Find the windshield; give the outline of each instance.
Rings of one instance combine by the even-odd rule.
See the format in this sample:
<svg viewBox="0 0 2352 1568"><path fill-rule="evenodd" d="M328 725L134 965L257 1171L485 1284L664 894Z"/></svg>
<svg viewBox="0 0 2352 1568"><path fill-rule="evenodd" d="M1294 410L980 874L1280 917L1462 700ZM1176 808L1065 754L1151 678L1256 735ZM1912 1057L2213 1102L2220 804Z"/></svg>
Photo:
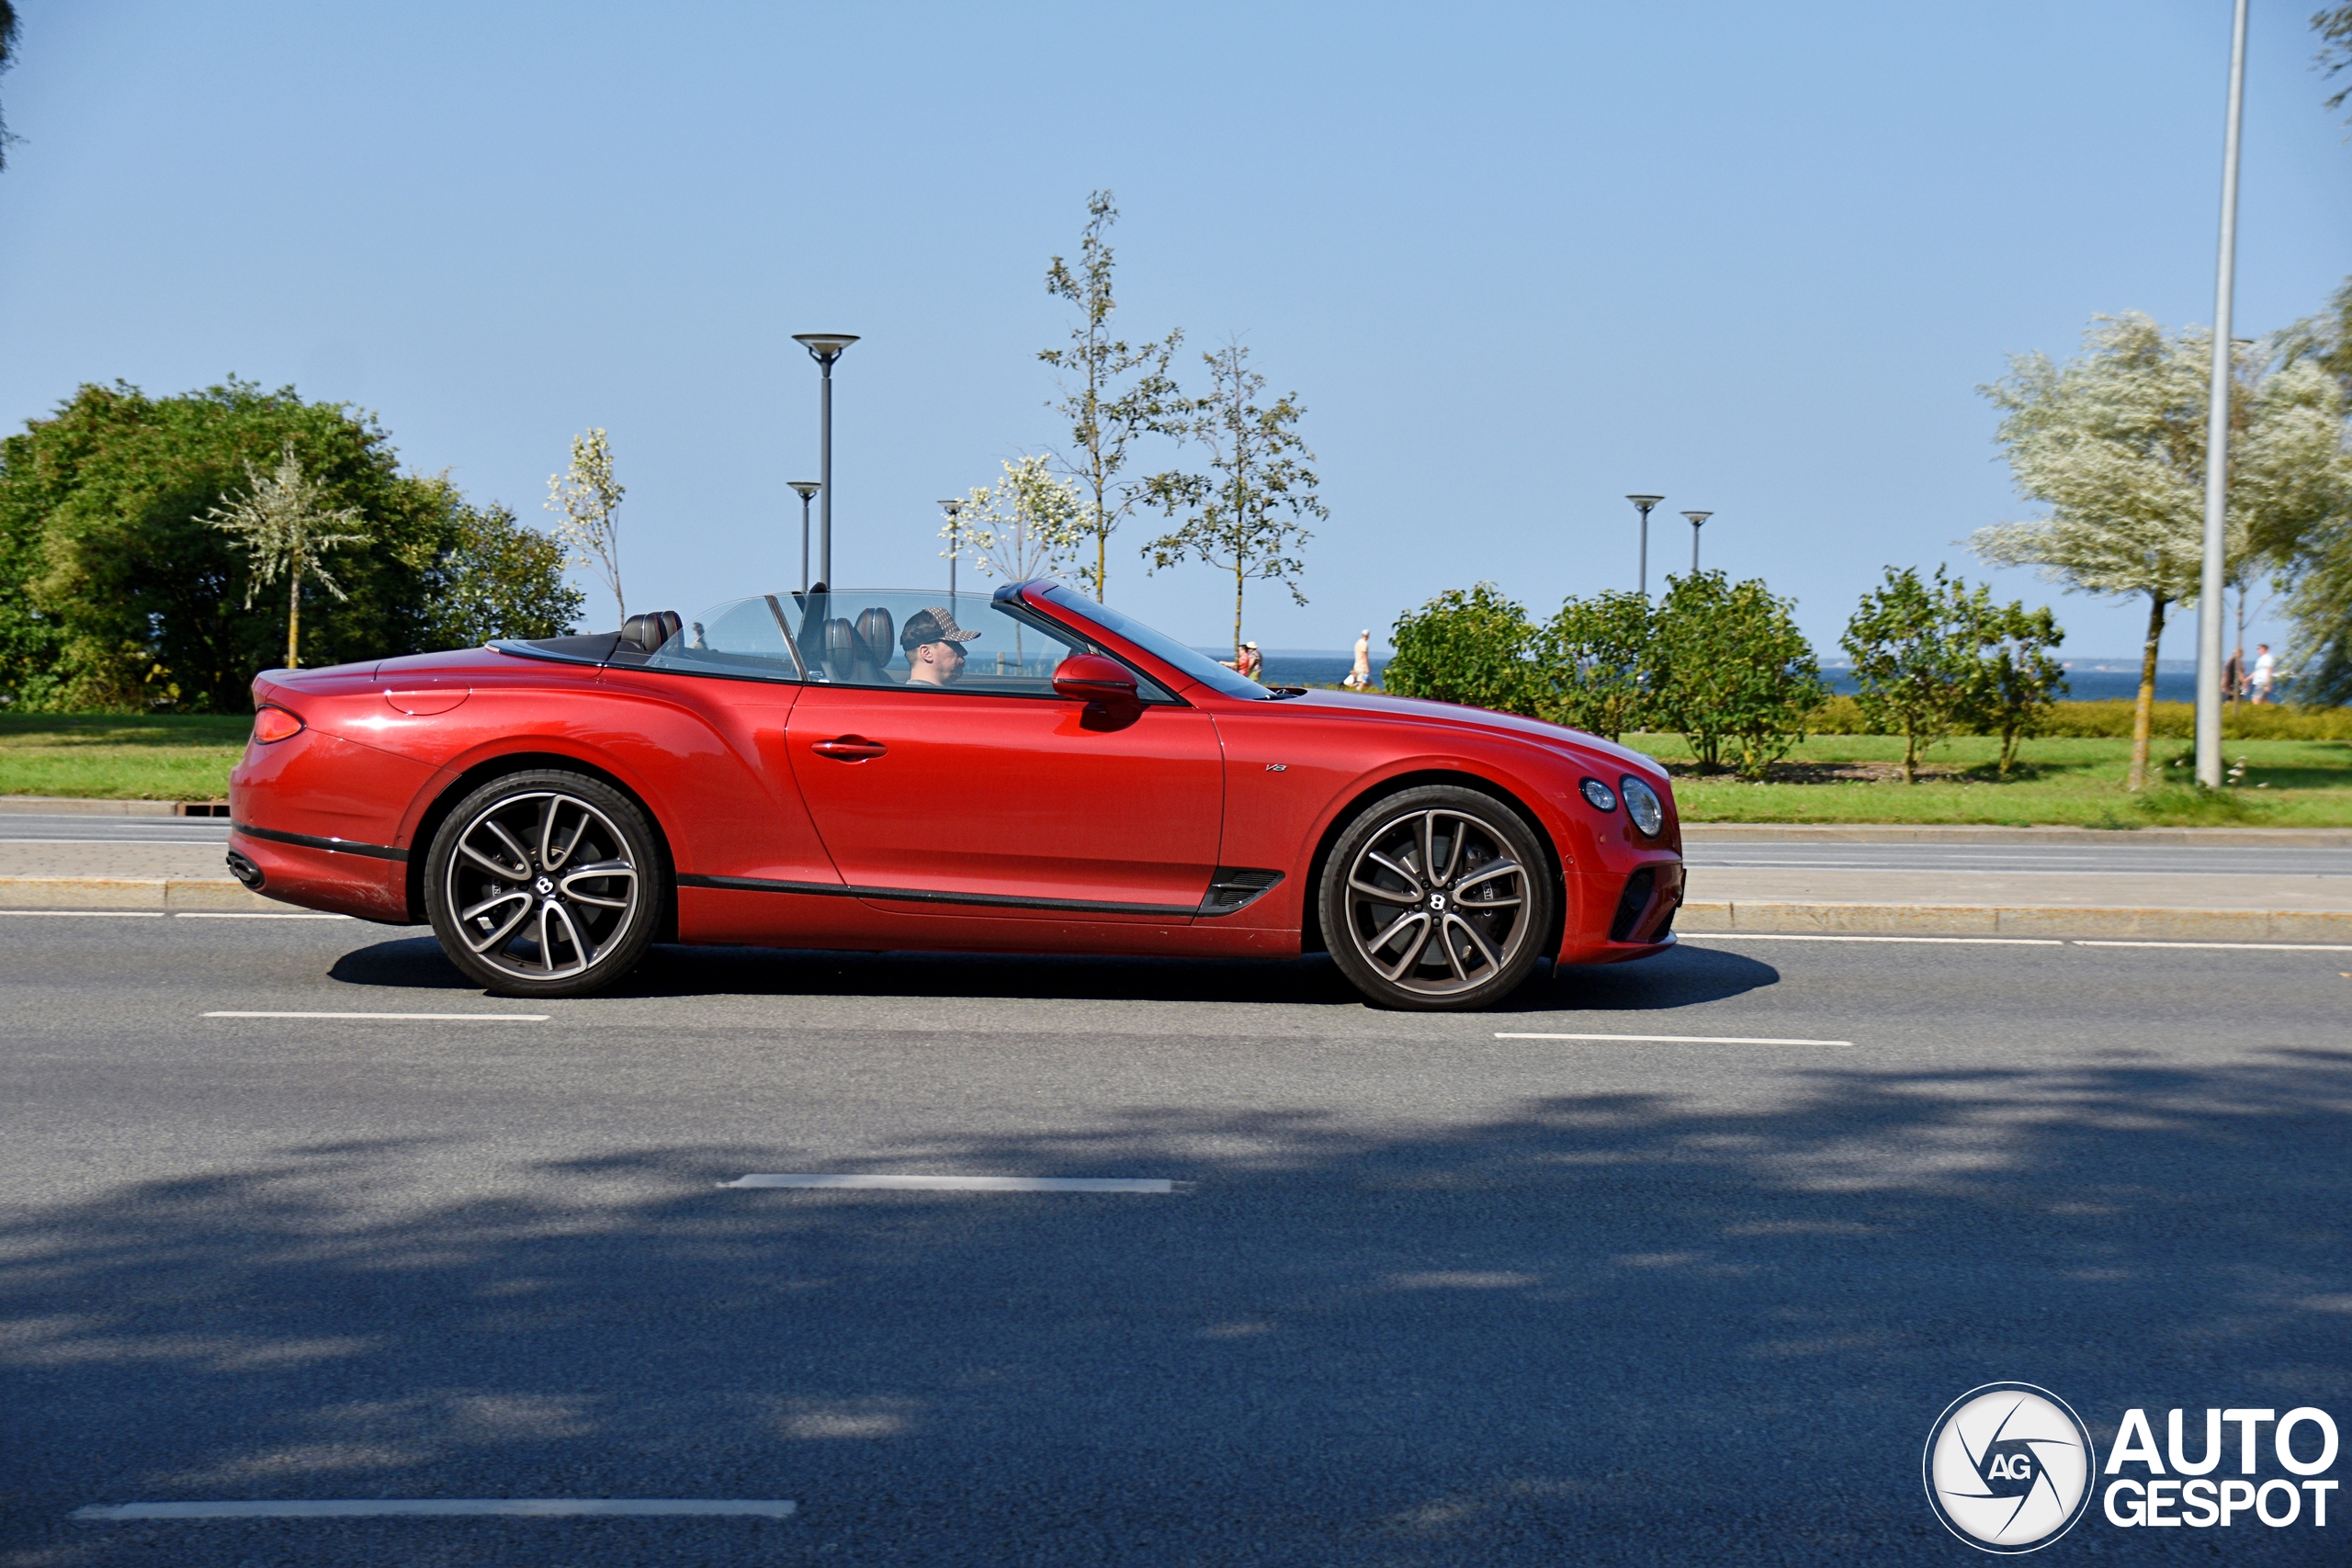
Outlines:
<svg viewBox="0 0 2352 1568"><path fill-rule="evenodd" d="M1041 596L1135 645L1172 668L1227 696L1264 700L1271 694L1257 682L1155 629L1079 594L1060 583L1043 586Z"/></svg>

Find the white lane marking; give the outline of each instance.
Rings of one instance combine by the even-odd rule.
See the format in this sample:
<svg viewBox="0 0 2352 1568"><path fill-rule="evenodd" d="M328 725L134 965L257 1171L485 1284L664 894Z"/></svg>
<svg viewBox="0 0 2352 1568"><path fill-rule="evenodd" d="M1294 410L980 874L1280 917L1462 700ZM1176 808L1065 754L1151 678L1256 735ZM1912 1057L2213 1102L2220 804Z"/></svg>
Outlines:
<svg viewBox="0 0 2352 1568"><path fill-rule="evenodd" d="M163 918L164 911L152 911L19 909L0 909L0 916L29 918Z"/></svg>
<svg viewBox="0 0 2352 1568"><path fill-rule="evenodd" d="M548 1021L550 1015L495 1013L461 1013L318 1011L214 1010L202 1013L205 1018L469 1021Z"/></svg>
<svg viewBox="0 0 2352 1568"><path fill-rule="evenodd" d="M2137 941L2077 939L2073 944L2095 947L2222 949L2238 950L2321 952L2339 953L2352 952L2352 944L2280 943L2247 942Z"/></svg>
<svg viewBox="0 0 2352 1568"><path fill-rule="evenodd" d="M263 1517L349 1517L391 1516L493 1516L549 1517L591 1516L739 1516L786 1517L795 1513L797 1506L790 1500L709 1499L494 1498L487 1499L375 1499L198 1502L141 1502L110 1506L96 1505L75 1509L71 1517L85 1521L198 1519Z"/></svg>
<svg viewBox="0 0 2352 1568"><path fill-rule="evenodd" d="M1164 1179L1117 1179L951 1176L793 1174L752 1174L718 1185L723 1188L869 1189L898 1190L944 1190L1171 1193L1173 1182Z"/></svg>
<svg viewBox="0 0 2352 1568"><path fill-rule="evenodd" d="M1934 863L1889 864L1885 863L1713 861L1686 859L1685 865L1691 869L1766 869L1786 871L1862 871L1993 876L2080 876L2086 874L2077 870L2042 870L2027 867L1982 868ZM2346 874L2335 872L2290 872L2263 869L2237 870L2229 868L2170 867L2155 869L2109 868L2087 874L2103 876L2166 877L2206 875L2254 875L2290 880L2340 880Z"/></svg>
<svg viewBox="0 0 2352 1568"><path fill-rule="evenodd" d="M1735 932L1718 933L1683 931L1677 934L1682 940L1789 941L2008 945L2066 945L2064 939L2045 939L1869 935Z"/></svg>
<svg viewBox="0 0 2352 1568"><path fill-rule="evenodd" d="M198 919L333 920L347 920L354 918L339 914L314 912L238 912L183 911L175 913L175 918Z"/></svg>
<svg viewBox="0 0 2352 1568"><path fill-rule="evenodd" d="M1648 1034L1571 1033L1560 1032L1496 1032L1497 1039L1643 1043L1808 1046L1852 1048L1854 1042L1842 1040L1757 1037L1697 1037Z"/></svg>

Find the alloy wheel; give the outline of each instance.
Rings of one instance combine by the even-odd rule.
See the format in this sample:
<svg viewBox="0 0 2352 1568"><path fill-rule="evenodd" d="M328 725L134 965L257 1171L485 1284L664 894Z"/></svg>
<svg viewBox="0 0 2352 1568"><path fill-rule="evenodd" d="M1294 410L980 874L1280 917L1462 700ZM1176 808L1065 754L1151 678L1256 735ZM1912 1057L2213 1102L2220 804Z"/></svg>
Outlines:
<svg viewBox="0 0 2352 1568"><path fill-rule="evenodd" d="M447 864L445 896L458 935L474 959L514 981L544 982L582 976L612 953L631 930L644 883L624 834L603 810L571 793L539 791L505 796L481 807L459 832Z"/></svg>
<svg viewBox="0 0 2352 1568"><path fill-rule="evenodd" d="M1510 968L1530 938L1528 868L1516 857L1504 832L1476 814L1442 807L1402 812L1364 839L1348 868L1344 889L1347 932L1358 957L1385 983L1418 997L1436 999L1473 991Z"/></svg>

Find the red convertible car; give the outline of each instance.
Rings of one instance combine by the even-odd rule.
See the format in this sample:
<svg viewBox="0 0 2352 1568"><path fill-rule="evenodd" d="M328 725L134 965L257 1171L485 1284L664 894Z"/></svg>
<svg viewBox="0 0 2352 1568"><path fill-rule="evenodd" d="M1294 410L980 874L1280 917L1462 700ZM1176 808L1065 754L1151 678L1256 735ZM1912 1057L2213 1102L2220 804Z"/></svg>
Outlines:
<svg viewBox="0 0 2352 1568"><path fill-rule="evenodd" d="M429 922L452 962L492 991L527 998L589 994L627 973L654 941L818 949L1286 957L1323 949L1370 999L1397 1009L1474 1009L1501 1000L1537 965L1607 963L1663 952L1682 889L1679 836L1667 774L1651 760L1586 734L1509 715L1435 703L1261 685L1062 585L1041 580L979 595L842 591L741 598L684 622L673 612L631 617L624 629L258 677L253 739L232 778L232 871L266 897L386 923Z"/></svg>

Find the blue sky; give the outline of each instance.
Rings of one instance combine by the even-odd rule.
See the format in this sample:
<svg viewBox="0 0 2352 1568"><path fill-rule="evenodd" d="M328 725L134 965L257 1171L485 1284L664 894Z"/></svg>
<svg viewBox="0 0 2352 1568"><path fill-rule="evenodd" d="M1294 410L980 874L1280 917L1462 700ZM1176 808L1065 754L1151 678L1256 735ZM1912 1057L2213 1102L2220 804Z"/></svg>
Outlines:
<svg viewBox="0 0 2352 1568"><path fill-rule="evenodd" d="M1123 326L1139 337L1182 325L1200 348L1238 333L1278 389L1298 390L1332 515L1308 549L1307 607L1253 585L1250 629L1267 647L1340 647L1441 589L1490 578L1536 607L1634 578L1634 490L1661 492L1651 573L1688 563L1687 507L1712 509L1705 559L1789 593L1823 651L1883 565L1950 562L1984 576L1954 540L2018 513L1976 388L2018 350L2070 351L2091 315L2135 308L2173 324L2211 320L2228 0L2019 0L1974 5L913 6L23 3L22 63L0 82L14 146L0 192L0 423L40 416L87 379L179 391L234 374L379 412L407 461L544 523L538 503L574 430L607 426L628 489L623 544L632 608L700 605L797 580L797 503L784 482L815 470L816 378L791 333L859 333L837 382L837 576L846 583L923 585L938 576L935 499L992 478L1000 459L1062 440L1036 353L1067 320L1040 281L1050 254L1074 252L1091 188L1116 190ZM2304 0L2256 0L2250 61L2237 321L2263 333L2313 310L2352 267L2352 148L2321 107ZM1214 644L1229 616L1230 581L1199 567L1145 575L1146 517L1114 539L1114 600L1193 640ZM2112 655L2136 647L2143 608L2063 595L2070 651ZM2056 592L2014 571L1996 581L2038 603Z"/></svg>

